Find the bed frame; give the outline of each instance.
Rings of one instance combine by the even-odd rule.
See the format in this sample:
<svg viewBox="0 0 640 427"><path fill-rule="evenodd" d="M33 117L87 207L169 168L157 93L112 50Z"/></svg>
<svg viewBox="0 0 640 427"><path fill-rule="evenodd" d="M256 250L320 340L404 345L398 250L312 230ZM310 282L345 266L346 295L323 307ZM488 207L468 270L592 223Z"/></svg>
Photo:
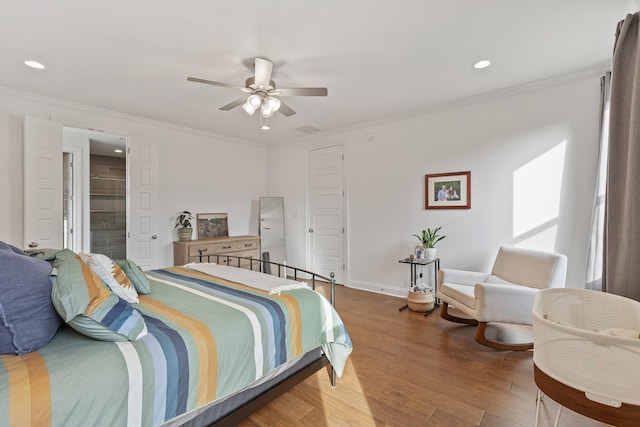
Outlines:
<svg viewBox="0 0 640 427"><path fill-rule="evenodd" d="M267 274L272 274L271 267L276 265L278 273L277 276L282 278L283 268L286 277L297 281L299 273L305 274L310 276L311 286L315 291L317 280L330 284L330 302L335 308L335 275L332 271L329 278L307 270L267 260L260 260L253 258L249 258L229 255L215 254L205 254L202 250L198 250L199 262L213 262L219 264L221 259L226 261L226 265L239 268L245 268ZM293 275L289 275L289 271L293 271Z"/></svg>
<svg viewBox="0 0 640 427"><path fill-rule="evenodd" d="M270 380L256 390L247 400L214 421L205 425L220 427L232 426L256 411L262 408L293 387L326 366L329 368L331 385L336 387L336 374L325 355L317 350L314 354L303 357L300 363L291 369L286 371ZM315 291L317 282L328 283L330 287L330 304L335 307L335 275L333 271L328 277L303 269L271 261L228 255L205 254L199 250L199 262L213 262L219 264L221 260L228 266L239 268L244 268L272 275L276 268L279 277L285 277L310 283L311 288ZM192 421L187 422L182 426L198 426L203 424L197 420L206 420L207 412ZM307 278L298 278L304 274Z"/></svg>

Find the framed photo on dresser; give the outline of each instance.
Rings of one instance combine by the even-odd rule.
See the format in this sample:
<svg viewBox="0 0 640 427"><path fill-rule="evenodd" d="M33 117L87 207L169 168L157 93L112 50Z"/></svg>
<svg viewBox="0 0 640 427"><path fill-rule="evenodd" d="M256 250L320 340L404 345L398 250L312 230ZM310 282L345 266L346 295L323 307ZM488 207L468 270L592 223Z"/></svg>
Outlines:
<svg viewBox="0 0 640 427"><path fill-rule="evenodd" d="M228 236L228 217L227 213L198 213L197 216L198 239L204 239L224 236Z"/></svg>

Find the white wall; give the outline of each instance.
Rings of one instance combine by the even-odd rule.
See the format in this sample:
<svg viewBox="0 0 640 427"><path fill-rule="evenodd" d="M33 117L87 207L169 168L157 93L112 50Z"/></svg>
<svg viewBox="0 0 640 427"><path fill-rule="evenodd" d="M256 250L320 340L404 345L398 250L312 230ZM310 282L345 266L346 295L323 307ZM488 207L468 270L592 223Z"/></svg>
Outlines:
<svg viewBox="0 0 640 427"><path fill-rule="evenodd" d="M161 265L173 265L172 241L178 238L173 228L175 216L179 211L188 210L194 213L203 212L227 212L229 216L229 231L231 235L258 234L257 206L259 197L266 194L267 163L265 146L261 144L228 140L215 136L167 124L98 109L31 95L8 89L0 88L0 150L4 153L0 158L0 239L23 248L22 127L23 115L32 115L57 121L68 127L101 129L109 133L126 136L135 135L148 137L158 143L160 166L159 240Z"/></svg>
<svg viewBox="0 0 640 427"><path fill-rule="evenodd" d="M407 256L417 241L411 235L424 228L442 225L446 238L437 246L443 268L489 269L498 245L514 245L553 250L569 255L569 287L582 285L595 176L598 136L599 82L597 76L566 83L536 87L502 96L494 96L435 112L304 140L266 150L262 145L233 141L165 124L34 96L0 88L0 188L0 239L22 247L22 118L27 114L50 118L72 127L101 129L119 135L144 135L157 141L160 153L160 243L162 264L172 264L173 217L184 208L196 212L229 212L231 234L257 234L257 203L260 195L285 196L288 263L295 265L306 265L306 160L308 149L338 144L345 145L348 285L400 295L407 291L408 268L396 261ZM566 140L559 214L525 234L514 235L514 221L523 215L514 208L514 172L558 146ZM424 174L471 170L472 174L472 208L468 210L424 210ZM546 234L556 237L552 243L532 239ZM549 176L549 170L539 170L539 176ZM534 198L541 208L547 204ZM517 196L531 193L522 189Z"/></svg>
<svg viewBox="0 0 640 427"><path fill-rule="evenodd" d="M396 295L406 295L410 269L397 260L407 257L417 242L411 235L427 227L443 226L444 239L437 246L442 268L489 270L499 245L512 245L560 252L569 256L568 286L579 287L583 284L585 263L597 162L600 94L598 76L591 76L572 81L555 82L474 100L461 105L408 118L307 139L269 149L269 189L271 194L285 196L287 247L290 265L306 264L306 156L310 148L340 144L345 146L345 180L346 184L348 285ZM468 210L424 210L424 174L471 171L472 208Z"/></svg>

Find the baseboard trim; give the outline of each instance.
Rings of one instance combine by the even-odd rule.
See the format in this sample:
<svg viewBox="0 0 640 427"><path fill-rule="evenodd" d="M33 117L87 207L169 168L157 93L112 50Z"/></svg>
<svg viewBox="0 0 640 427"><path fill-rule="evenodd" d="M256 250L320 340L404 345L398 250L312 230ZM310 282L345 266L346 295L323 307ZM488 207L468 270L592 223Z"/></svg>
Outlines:
<svg viewBox="0 0 640 427"><path fill-rule="evenodd" d="M348 283L348 287L352 288L376 293L386 295L403 298L407 297L408 291L408 287L395 287L377 283L349 280Z"/></svg>

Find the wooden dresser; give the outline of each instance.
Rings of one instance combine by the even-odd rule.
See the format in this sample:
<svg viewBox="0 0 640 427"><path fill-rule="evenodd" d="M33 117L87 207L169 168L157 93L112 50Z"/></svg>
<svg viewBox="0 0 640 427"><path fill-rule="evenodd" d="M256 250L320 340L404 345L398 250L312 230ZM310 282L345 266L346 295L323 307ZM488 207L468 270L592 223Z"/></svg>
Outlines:
<svg viewBox="0 0 640 427"><path fill-rule="evenodd" d="M183 265L192 262L200 262L200 252L203 255L229 255L249 258L260 259L260 237L256 236L227 236L200 240L180 241L174 241L174 265ZM218 258L212 257L210 261L225 265L229 262L232 265L237 265L237 260L233 259L228 260L223 257ZM254 270L259 270L260 263L253 263ZM240 266L247 267L250 261L243 261ZM202 262L208 262L205 256Z"/></svg>

